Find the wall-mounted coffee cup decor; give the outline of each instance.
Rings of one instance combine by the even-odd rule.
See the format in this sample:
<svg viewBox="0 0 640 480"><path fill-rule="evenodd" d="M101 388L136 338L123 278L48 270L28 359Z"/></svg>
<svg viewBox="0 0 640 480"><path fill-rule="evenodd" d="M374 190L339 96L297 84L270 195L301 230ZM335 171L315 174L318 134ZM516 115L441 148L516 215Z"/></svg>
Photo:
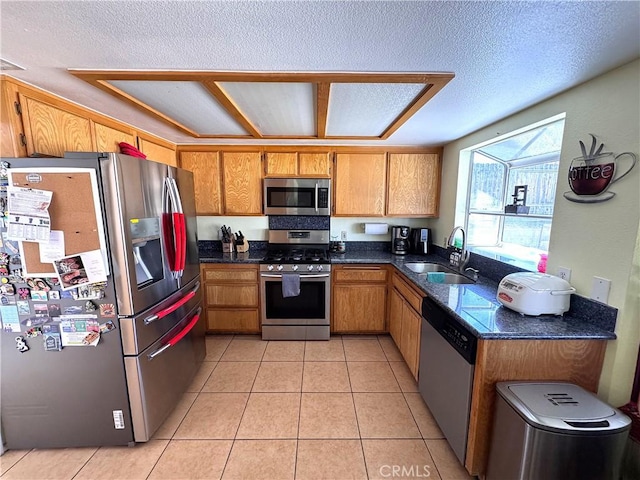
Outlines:
<svg viewBox="0 0 640 480"><path fill-rule="evenodd" d="M626 176L634 167L637 161L636 155L630 152L626 152L616 155L611 152L602 152L604 144L596 148L597 142L595 136L590 134L592 141L589 152L587 152L585 145L582 141L579 142L583 156L574 158L571 162L568 173L568 180L571 190L563 194L566 199L578 203L596 203L605 201L614 197L615 193L608 190L611 185Z"/></svg>

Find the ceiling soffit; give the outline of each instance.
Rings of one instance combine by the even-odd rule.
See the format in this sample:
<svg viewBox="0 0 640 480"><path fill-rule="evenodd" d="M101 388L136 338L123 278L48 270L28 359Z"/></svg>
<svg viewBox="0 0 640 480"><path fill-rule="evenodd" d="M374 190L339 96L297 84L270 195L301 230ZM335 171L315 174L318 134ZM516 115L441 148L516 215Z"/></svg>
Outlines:
<svg viewBox="0 0 640 480"><path fill-rule="evenodd" d="M166 71L118 71L69 69L71 74L196 138L385 140L432 98L455 76L451 73L312 73Z"/></svg>

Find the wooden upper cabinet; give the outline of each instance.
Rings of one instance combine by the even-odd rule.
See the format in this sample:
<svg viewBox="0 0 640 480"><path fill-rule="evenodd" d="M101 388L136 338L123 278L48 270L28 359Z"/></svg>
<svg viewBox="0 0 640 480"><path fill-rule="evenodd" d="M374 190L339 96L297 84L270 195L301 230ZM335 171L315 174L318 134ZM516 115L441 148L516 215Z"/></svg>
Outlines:
<svg viewBox="0 0 640 480"><path fill-rule="evenodd" d="M331 155L327 152L267 152L265 155L265 177L305 177L330 178Z"/></svg>
<svg viewBox="0 0 640 480"><path fill-rule="evenodd" d="M269 152L265 154L265 177L283 177L294 176L298 174L297 153L293 152L289 153Z"/></svg>
<svg viewBox="0 0 640 480"><path fill-rule="evenodd" d="M19 94L23 120L24 132L27 144L27 154L32 155L37 153L59 157L63 157L66 151L90 152L95 150L91 129L90 120L25 95Z"/></svg>
<svg viewBox="0 0 640 480"><path fill-rule="evenodd" d="M129 144L135 147L135 137L132 131L122 131L93 121L95 135L96 149L99 152L114 152L119 153L120 151L119 143L124 142Z"/></svg>
<svg viewBox="0 0 640 480"><path fill-rule="evenodd" d="M312 153L300 152L298 162L300 176L319 177L330 177L331 171L330 172L331 164L331 154L325 152L323 153Z"/></svg>
<svg viewBox="0 0 640 480"><path fill-rule="evenodd" d="M420 154L410 153L405 154L391 153L389 157L389 174L387 196L387 216L418 216L422 217L429 216L436 217L438 213L440 186L440 158L438 154L432 154L424 153Z"/></svg>
<svg viewBox="0 0 640 480"><path fill-rule="evenodd" d="M199 215L221 215L223 212L221 188L221 180L220 157L219 152L181 152L180 157L180 166L192 172L194 176L194 186L196 206L196 213Z"/></svg>
<svg viewBox="0 0 640 480"><path fill-rule="evenodd" d="M339 216L383 216L385 212L386 174L386 154L382 153L377 154L365 153L338 153L336 156L334 176L334 215Z"/></svg>
<svg viewBox="0 0 640 480"><path fill-rule="evenodd" d="M138 139L139 143L138 149L144 153L149 161L150 160L166 164L172 166L177 166L176 150L159 144L147 139L139 137Z"/></svg>
<svg viewBox="0 0 640 480"><path fill-rule="evenodd" d="M223 190L223 198L225 214L230 215L262 215L262 164L260 152L222 152Z"/></svg>
<svg viewBox="0 0 640 480"><path fill-rule="evenodd" d="M0 157L25 157L27 153L25 145L21 142L21 138L23 131L22 120L16 107L19 98L17 86L11 82L6 81L1 75L0 78Z"/></svg>

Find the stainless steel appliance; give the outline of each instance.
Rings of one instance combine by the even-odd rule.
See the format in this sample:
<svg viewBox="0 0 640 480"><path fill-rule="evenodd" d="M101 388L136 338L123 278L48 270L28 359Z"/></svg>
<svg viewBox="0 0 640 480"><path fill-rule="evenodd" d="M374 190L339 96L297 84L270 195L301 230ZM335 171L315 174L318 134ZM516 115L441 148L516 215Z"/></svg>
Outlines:
<svg viewBox="0 0 640 480"><path fill-rule="evenodd" d="M19 332L7 327L8 318L3 317L2 348L2 426L7 447L11 449L123 445L147 441L171 412L189 385L205 356L204 325L200 320L201 302L193 180L190 172L147 160L110 153L69 153L62 159L2 159L10 163L10 179L13 184L37 189L43 180L54 186L50 209L52 230L63 229L66 255L79 253L69 249L75 236L86 232L65 230L68 218L88 213L104 227L104 260L108 271L107 282L98 287L90 285L75 290L61 290L61 285L43 275L44 279L23 278L13 270L14 289L24 297L7 298L10 307L20 301ZM59 337L56 345L56 331L68 328L68 321L76 330L99 323L101 332L97 346L73 346ZM95 178L95 188L88 192L69 190L64 180L83 175ZM27 338L27 331L35 326L54 333ZM16 347L16 336L22 336L29 349L22 354ZM63 208L63 198L74 200ZM16 257L17 266L27 258ZM45 291L34 297L36 287ZM3 249L11 248L10 242L5 242Z"/></svg>
<svg viewBox="0 0 640 480"><path fill-rule="evenodd" d="M451 318L442 308L429 298L424 298L422 312L423 316L421 336L418 387L421 395L460 462L465 463L470 410L472 394L474 369L477 345L477 337L468 329Z"/></svg>
<svg viewBox="0 0 640 480"><path fill-rule="evenodd" d="M392 244L391 246L391 250L393 254L402 255L409 253L409 236L410 228L406 226L393 226L392 229L391 240Z"/></svg>
<svg viewBox="0 0 640 480"><path fill-rule="evenodd" d="M328 340L330 335L330 312L331 268L329 254L329 230L270 230L268 250L260 266L260 287L262 327L262 339L267 340ZM285 297L287 285L299 286L299 294Z"/></svg>
<svg viewBox="0 0 640 480"><path fill-rule="evenodd" d="M331 201L330 188L330 179L294 178L264 178L264 215L296 215L319 216L327 216L331 215L330 206Z"/></svg>
<svg viewBox="0 0 640 480"><path fill-rule="evenodd" d="M410 246L409 253L420 254L425 254L425 255L430 253L432 240L431 234L431 230L428 228L412 228L410 231L410 240L409 238Z"/></svg>
<svg viewBox="0 0 640 480"><path fill-rule="evenodd" d="M600 400L593 394L576 385L563 382L516 382L497 382L496 408L486 478L490 480L514 479L523 480L547 479L552 480L618 480L631 422L628 417Z"/></svg>

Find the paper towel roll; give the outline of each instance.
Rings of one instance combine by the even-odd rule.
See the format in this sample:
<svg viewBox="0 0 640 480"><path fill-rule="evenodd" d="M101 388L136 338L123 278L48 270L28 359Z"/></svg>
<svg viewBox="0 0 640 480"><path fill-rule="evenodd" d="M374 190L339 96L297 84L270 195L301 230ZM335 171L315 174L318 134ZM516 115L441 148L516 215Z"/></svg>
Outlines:
<svg viewBox="0 0 640 480"><path fill-rule="evenodd" d="M374 234L378 235L383 234L387 234L389 225L385 223L364 223L364 234Z"/></svg>

